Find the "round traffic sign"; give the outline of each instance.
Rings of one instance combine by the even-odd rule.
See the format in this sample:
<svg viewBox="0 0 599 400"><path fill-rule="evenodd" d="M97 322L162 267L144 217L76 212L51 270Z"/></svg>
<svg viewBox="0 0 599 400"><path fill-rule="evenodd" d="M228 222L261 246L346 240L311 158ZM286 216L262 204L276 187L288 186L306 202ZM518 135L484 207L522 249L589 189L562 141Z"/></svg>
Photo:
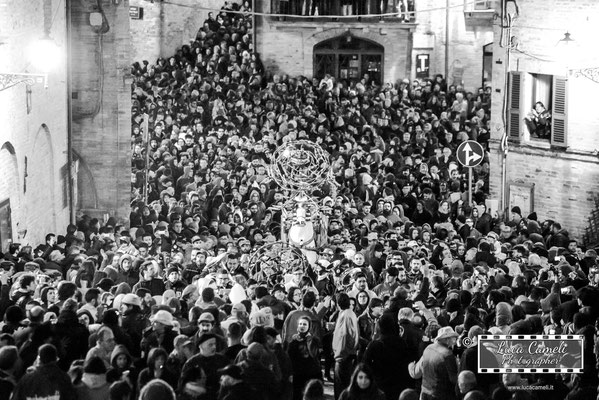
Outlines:
<svg viewBox="0 0 599 400"><path fill-rule="evenodd" d="M468 140L460 144L456 152L457 159L462 166L469 167L474 167L480 164L484 157L484 150L482 146L477 142L472 140Z"/></svg>

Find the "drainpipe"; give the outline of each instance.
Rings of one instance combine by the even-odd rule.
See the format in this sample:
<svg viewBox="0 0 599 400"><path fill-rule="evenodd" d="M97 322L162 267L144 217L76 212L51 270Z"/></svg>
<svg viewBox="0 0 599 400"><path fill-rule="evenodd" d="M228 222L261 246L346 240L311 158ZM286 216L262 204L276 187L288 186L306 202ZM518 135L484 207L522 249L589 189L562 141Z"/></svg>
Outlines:
<svg viewBox="0 0 599 400"><path fill-rule="evenodd" d="M256 34L257 30L256 25L256 16L255 12L257 11L257 4L254 3L255 6L252 13L252 40L253 52L257 54L258 54L256 44ZM272 9L271 12L272 14Z"/></svg>
<svg viewBox="0 0 599 400"><path fill-rule="evenodd" d="M66 14L66 30L67 42L66 40L67 56L66 71L67 91L66 95L67 103L67 180L69 219L70 224L75 224L75 212L73 180L73 149L72 136L73 126L72 122L73 118L72 107L72 44L72 25L71 4L71 0L66 0L65 4Z"/></svg>
<svg viewBox="0 0 599 400"><path fill-rule="evenodd" d="M449 72L449 39L450 31L449 27L450 21L450 0L446 0L446 9L445 44L445 80L449 86L449 76L448 78Z"/></svg>

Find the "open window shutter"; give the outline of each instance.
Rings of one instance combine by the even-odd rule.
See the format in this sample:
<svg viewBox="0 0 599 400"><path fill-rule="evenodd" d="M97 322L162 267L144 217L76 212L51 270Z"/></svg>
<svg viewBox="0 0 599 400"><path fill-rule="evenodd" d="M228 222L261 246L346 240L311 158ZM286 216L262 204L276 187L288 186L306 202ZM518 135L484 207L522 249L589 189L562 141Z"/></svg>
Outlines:
<svg viewBox="0 0 599 400"><path fill-rule="evenodd" d="M520 107L521 109L522 89L522 74L519 72L511 72L509 75L508 121L508 125L507 127L509 139L519 141L522 121Z"/></svg>
<svg viewBox="0 0 599 400"><path fill-rule="evenodd" d="M551 131L551 146L567 147L567 101L568 97L567 80L565 77L554 76L553 80L553 84L552 107L550 111L552 112Z"/></svg>

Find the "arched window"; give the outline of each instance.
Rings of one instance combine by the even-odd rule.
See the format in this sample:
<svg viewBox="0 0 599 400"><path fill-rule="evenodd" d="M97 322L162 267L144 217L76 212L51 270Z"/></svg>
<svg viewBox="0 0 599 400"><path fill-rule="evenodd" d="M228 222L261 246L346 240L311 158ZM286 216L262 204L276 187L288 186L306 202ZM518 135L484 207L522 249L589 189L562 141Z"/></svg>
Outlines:
<svg viewBox="0 0 599 400"><path fill-rule="evenodd" d="M380 85L383 81L383 71L384 49L381 45L370 40L359 38L347 34L320 42L314 46L314 65L313 76L320 79L329 74L339 80L354 81L358 81L368 74L370 80Z"/></svg>

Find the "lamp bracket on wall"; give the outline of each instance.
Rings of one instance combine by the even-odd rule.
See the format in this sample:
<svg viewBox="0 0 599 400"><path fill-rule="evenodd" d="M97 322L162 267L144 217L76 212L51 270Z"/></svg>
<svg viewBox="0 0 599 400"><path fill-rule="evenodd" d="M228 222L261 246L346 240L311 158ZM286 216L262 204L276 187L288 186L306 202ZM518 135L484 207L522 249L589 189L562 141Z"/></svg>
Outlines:
<svg viewBox="0 0 599 400"><path fill-rule="evenodd" d="M572 74L574 77L578 77L582 76L596 83L599 83L599 67L594 67L592 68L588 68L574 69L569 71L571 76Z"/></svg>
<svg viewBox="0 0 599 400"><path fill-rule="evenodd" d="M8 89L21 83L24 83L28 85L33 85L37 83L44 83L44 87L47 88L48 86L48 78L46 74L39 74L17 73L8 73L0 72L0 91Z"/></svg>

